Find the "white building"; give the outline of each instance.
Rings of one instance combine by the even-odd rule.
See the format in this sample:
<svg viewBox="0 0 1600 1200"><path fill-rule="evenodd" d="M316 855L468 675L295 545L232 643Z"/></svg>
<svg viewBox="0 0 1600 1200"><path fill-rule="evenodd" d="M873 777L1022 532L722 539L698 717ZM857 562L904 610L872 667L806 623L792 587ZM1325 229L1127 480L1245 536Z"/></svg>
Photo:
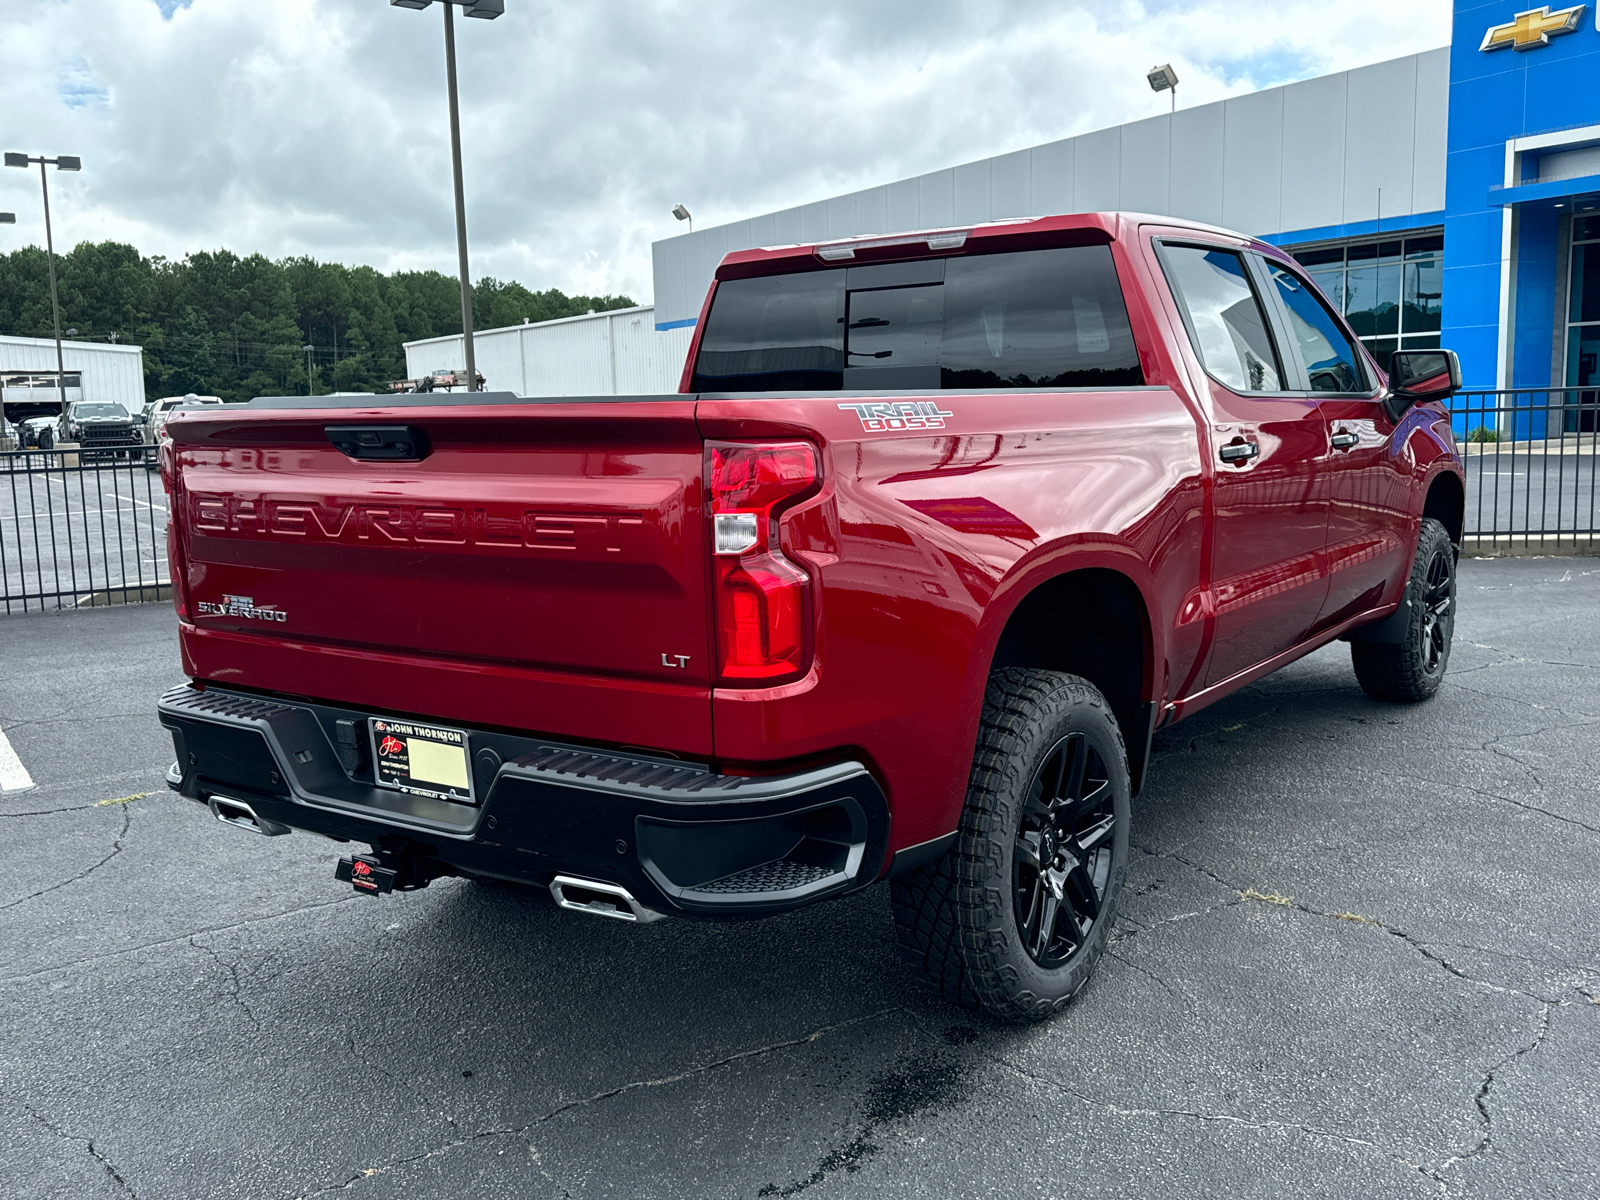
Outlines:
<svg viewBox="0 0 1600 1200"><path fill-rule="evenodd" d="M676 392L693 332L688 326L657 333L653 306L643 306L569 318L474 332L476 366L488 390L503 390L526 396L648 395ZM418 378L438 370L465 370L464 351L460 334L405 343L408 378Z"/></svg>
<svg viewBox="0 0 1600 1200"><path fill-rule="evenodd" d="M1451 50L1441 49L1213 102L717 226L707 226L653 243L655 322L660 331L693 326L722 256L736 250L1066 213L1121 210L1178 216L1254 234L1281 245L1326 242L1443 225Z"/></svg>
<svg viewBox="0 0 1600 1200"><path fill-rule="evenodd" d="M122 404L130 413L137 412L146 402L142 348L132 345L63 341L62 360L67 377L66 400L114 401ZM53 403L57 400L56 345L53 339L0 336L0 393L8 407L15 404Z"/></svg>

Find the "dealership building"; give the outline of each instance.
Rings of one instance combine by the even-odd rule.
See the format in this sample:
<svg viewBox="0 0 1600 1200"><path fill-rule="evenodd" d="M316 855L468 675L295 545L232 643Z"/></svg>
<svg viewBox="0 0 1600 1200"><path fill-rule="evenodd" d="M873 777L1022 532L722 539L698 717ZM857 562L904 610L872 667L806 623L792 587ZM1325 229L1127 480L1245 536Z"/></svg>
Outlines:
<svg viewBox="0 0 1600 1200"><path fill-rule="evenodd" d="M654 328L665 333L693 328L718 261L729 251L1068 212L1115 209L1174 215L1251 233L1294 253L1345 312L1353 328L1383 361L1393 349L1446 346L1458 352L1469 388L1600 387L1600 34L1594 6L1525 8L1523 3L1456 1L1449 47L1203 105L669 238L653 244ZM662 390L674 390L674 370L657 381Z"/></svg>
<svg viewBox="0 0 1600 1200"><path fill-rule="evenodd" d="M65 341L61 343L62 376L57 380L57 343L52 339L0 335L0 401L7 420L23 420L40 413L57 411L62 392L69 403L82 400L119 402L131 413L139 411L146 401L142 348L135 345Z"/></svg>

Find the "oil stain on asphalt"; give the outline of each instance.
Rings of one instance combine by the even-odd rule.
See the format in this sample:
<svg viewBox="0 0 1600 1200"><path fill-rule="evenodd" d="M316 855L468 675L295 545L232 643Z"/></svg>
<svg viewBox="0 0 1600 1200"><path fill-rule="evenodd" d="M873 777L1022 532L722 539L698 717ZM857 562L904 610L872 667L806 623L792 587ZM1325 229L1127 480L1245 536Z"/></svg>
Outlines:
<svg viewBox="0 0 1600 1200"><path fill-rule="evenodd" d="M964 1098L963 1086L970 1071L970 1066L941 1051L926 1051L903 1057L894 1068L874 1076L862 1100L860 1129L850 1141L825 1155L809 1175L782 1185L769 1182L756 1193L760 1197L788 1197L798 1194L838 1172L854 1174L881 1148L872 1138L885 1128L920 1115L952 1108ZM962 1045L977 1040L979 1031L967 1026L954 1026L944 1031L943 1039L953 1045Z"/></svg>

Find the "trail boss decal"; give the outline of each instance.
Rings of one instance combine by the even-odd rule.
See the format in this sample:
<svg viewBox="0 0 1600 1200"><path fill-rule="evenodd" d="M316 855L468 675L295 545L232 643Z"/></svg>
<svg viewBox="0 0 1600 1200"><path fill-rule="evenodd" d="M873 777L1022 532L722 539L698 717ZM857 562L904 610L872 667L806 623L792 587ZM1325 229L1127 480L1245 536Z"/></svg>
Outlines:
<svg viewBox="0 0 1600 1200"><path fill-rule="evenodd" d="M278 610L275 606L257 606L251 597L224 594L221 603L201 601L196 604L197 611L201 614L238 617L248 619L282 623L287 622L287 612Z"/></svg>
<svg viewBox="0 0 1600 1200"><path fill-rule="evenodd" d="M935 401L900 401L885 402L840 403L839 408L854 411L858 416L865 432L875 432L945 429L944 418L954 416L953 412L941 410Z"/></svg>

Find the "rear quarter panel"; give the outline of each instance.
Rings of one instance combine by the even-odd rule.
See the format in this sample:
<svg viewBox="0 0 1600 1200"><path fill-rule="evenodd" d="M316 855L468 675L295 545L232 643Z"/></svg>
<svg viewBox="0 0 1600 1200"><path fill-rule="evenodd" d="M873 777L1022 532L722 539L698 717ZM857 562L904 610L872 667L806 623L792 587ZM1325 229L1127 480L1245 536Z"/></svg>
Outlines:
<svg viewBox="0 0 1600 1200"><path fill-rule="evenodd" d="M1192 599L1200 578L1203 500L1195 421L1183 398L1167 387L1151 386L1099 392L930 393L913 397L832 393L805 398L702 398L696 413L704 437L730 440L802 436L821 443L826 480L821 492L784 522L784 551L810 568L822 617L813 668L804 680L775 689L713 691L713 733L719 758L732 762L797 758L854 746L873 764L888 791L894 815L891 849L915 844L953 829L963 800L990 661L1006 619L1026 593L1045 580L1076 568L1105 567L1122 572L1138 587L1151 618L1154 675L1184 670L1197 651L1201 621L1171 637L1174 619ZM852 404L932 400L944 413L942 430L868 431ZM1174 647L1185 661L1168 664Z"/></svg>

